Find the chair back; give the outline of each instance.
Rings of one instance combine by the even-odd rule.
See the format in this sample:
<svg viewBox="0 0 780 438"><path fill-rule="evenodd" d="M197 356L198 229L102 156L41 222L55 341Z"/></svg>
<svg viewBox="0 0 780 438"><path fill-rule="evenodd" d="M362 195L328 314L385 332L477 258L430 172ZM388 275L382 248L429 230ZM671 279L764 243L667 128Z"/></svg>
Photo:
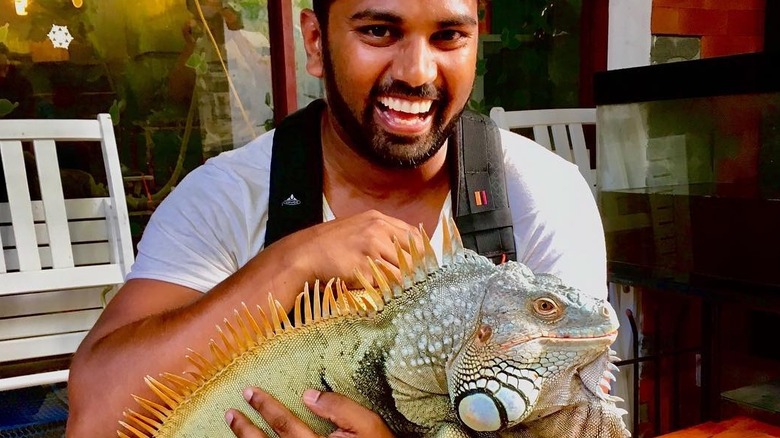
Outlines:
<svg viewBox="0 0 780 438"><path fill-rule="evenodd" d="M0 391L67 380L70 357L103 310L107 293L121 285L134 259L128 214L113 126L109 114L101 114L94 120L0 120L0 152L6 195L0 199L0 350ZM101 149L107 184L100 194L66 199L62 186L70 187L58 162L58 149L63 141L78 141Z"/></svg>
<svg viewBox="0 0 780 438"><path fill-rule="evenodd" d="M583 125L596 125L596 108L574 108L510 111L506 111L501 107L493 107L490 112L490 116L497 124L501 128L510 130L515 129L532 128L534 140L568 161L577 165L581 173L590 186L595 196L598 190L597 171L591 164L590 154L587 147L583 130Z"/></svg>

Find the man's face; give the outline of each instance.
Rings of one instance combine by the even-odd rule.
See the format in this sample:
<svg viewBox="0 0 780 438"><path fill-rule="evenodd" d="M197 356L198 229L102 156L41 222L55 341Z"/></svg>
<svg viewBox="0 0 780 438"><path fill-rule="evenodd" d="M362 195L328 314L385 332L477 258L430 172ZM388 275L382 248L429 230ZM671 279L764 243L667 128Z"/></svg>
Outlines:
<svg viewBox="0 0 780 438"><path fill-rule="evenodd" d="M474 80L477 48L477 0L335 0L330 7L328 29L323 44L323 66L327 97L340 137L363 157L383 166L409 168L420 164L437 152L448 136L469 98Z"/></svg>

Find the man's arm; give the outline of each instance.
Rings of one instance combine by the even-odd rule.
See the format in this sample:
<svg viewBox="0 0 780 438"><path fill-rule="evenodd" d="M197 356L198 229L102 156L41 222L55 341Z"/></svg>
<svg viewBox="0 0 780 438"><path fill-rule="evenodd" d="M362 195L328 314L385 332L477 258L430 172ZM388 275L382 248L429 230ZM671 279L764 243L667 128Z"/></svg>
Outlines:
<svg viewBox="0 0 780 438"><path fill-rule="evenodd" d="M262 251L239 270L204 295L192 289L157 280L137 279L128 281L108 306L74 356L69 383L70 412L67 431L69 437L85 437L114 436L123 410L136 404L130 394L155 399L153 393L146 386L143 378L147 375L156 376L163 372L178 373L197 370L184 358L187 347L202 353L208 351L207 344L216 334L215 326L245 302L251 307L259 304L267 309L267 295L271 290L286 309L291 308L305 281L315 278L350 277L353 268L358 267L368 273L366 257L383 260L394 266L399 265L391 238L417 231L414 227L376 212L367 212L353 217L324 223L286 237Z"/></svg>

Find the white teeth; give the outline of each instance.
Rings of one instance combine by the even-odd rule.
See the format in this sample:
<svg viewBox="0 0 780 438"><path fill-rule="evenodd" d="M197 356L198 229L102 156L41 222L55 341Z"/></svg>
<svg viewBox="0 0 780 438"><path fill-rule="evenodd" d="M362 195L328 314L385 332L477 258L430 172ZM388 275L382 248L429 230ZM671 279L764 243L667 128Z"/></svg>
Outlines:
<svg viewBox="0 0 780 438"><path fill-rule="evenodd" d="M411 114L420 114L427 113L430 109L433 102L429 100L421 101L412 101L390 97L380 97L379 100L383 105L395 111Z"/></svg>

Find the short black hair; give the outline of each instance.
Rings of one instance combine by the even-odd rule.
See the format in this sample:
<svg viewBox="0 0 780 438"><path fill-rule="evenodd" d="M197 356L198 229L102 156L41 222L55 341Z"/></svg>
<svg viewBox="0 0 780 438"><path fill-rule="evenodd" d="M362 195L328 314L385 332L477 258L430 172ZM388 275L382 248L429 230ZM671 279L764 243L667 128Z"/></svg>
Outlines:
<svg viewBox="0 0 780 438"><path fill-rule="evenodd" d="M330 6L334 0L313 0L313 10L323 32L324 34L327 28L328 18L328 14Z"/></svg>

